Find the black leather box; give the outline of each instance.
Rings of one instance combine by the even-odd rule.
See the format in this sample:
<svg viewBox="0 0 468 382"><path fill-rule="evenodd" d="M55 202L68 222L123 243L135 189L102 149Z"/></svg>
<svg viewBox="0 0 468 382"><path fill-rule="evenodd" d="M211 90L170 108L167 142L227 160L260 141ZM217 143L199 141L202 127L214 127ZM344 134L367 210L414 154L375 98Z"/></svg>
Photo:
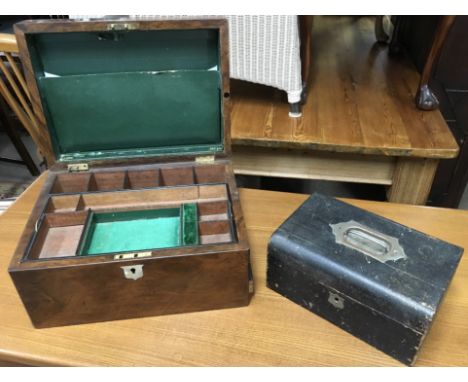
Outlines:
<svg viewBox="0 0 468 382"><path fill-rule="evenodd" d="M413 364L444 296L462 255L463 249L332 198L314 194L289 217L273 234L268 246L268 260L267 283L269 287L296 303L317 314L407 365Z"/></svg>

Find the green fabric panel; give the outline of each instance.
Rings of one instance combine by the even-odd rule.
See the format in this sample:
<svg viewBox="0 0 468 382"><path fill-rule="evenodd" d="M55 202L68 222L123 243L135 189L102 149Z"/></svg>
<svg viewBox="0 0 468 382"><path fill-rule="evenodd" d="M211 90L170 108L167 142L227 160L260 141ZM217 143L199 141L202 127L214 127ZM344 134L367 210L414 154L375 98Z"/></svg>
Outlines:
<svg viewBox="0 0 468 382"><path fill-rule="evenodd" d="M136 71L182 70L192 69L207 70L219 64L218 30L212 29L204 30L166 30L103 32L45 33L30 35L27 40L30 50L34 51L32 56L34 66L38 72L46 72L57 75L104 73Z"/></svg>
<svg viewBox="0 0 468 382"><path fill-rule="evenodd" d="M121 157L140 157L162 155L182 155L213 154L224 151L223 132L219 43L219 33L217 29L193 30L157 30L147 31L135 30L108 32L43 33L25 35L46 116L48 126L57 160L62 161L83 161Z"/></svg>
<svg viewBox="0 0 468 382"><path fill-rule="evenodd" d="M182 204L182 220L183 224L182 231L182 239L183 245L196 245L199 243L198 224L198 217L197 204L193 203L188 204Z"/></svg>
<svg viewBox="0 0 468 382"><path fill-rule="evenodd" d="M123 156L139 156L165 154L175 154L222 151L223 145L220 92L220 74L216 71L171 71L159 72L113 73L59 77L43 77L39 80L42 95L45 100L45 112L55 151L58 159L68 160L80 158L93 159Z"/></svg>
<svg viewBox="0 0 468 382"><path fill-rule="evenodd" d="M147 250L152 249L176 247L181 245L180 225L181 221L179 208L156 210L93 214L90 219L84 233L83 245L79 252L79 255L92 255L119 252L126 252Z"/></svg>

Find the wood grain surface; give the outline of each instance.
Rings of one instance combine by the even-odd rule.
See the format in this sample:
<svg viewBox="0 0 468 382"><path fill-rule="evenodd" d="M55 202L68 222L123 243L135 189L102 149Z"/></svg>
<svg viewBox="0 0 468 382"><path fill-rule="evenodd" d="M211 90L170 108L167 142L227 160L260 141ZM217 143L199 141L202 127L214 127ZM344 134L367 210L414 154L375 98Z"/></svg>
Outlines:
<svg viewBox="0 0 468 382"><path fill-rule="evenodd" d="M415 68L404 56L389 56L387 47L376 42L374 34L374 19L370 17L327 17L314 17L312 33L312 56L307 100L303 107L302 118L289 118L285 92L268 87L244 82L232 81L232 128L231 133L233 145L245 145L323 150L337 152L347 152L393 156L411 156L431 158L452 158L458 154L458 147L439 111L421 111L415 105L414 100L420 77Z"/></svg>
<svg viewBox="0 0 468 382"><path fill-rule="evenodd" d="M324 180L392 185L395 166L395 158L381 156L358 154L338 153L310 150L294 150L246 146L234 146L232 159L234 172L238 174L307 179Z"/></svg>
<svg viewBox="0 0 468 382"><path fill-rule="evenodd" d="M397 163L393 176L392 186L387 191L388 201L398 200L399 203L418 204L424 205L429 194L438 164L439 160L433 159L407 158L400 158Z"/></svg>
<svg viewBox="0 0 468 382"><path fill-rule="evenodd" d="M304 365L329 366L387 365L398 366L398 362L270 290L265 287L267 242L272 233L305 199L306 195L292 194L242 189L240 195L250 242L256 293L248 307L206 312L127 320L48 329L34 329L31 324L7 272L8 265L44 178L42 176L0 219L0 333L0 357L1 361L37 365L131 365L192 366L205 365L300 366ZM437 365L468 365L468 287L468 258L464 256L416 364L420 366ZM352 204L387 217L463 247L468 247L468 211L441 209L365 201L347 200Z"/></svg>

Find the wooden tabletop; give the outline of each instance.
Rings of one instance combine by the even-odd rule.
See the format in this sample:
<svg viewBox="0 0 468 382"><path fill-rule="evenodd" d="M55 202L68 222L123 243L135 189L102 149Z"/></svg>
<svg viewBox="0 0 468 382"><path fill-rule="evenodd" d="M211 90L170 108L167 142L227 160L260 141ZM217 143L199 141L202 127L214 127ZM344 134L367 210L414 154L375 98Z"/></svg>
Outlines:
<svg viewBox="0 0 468 382"><path fill-rule="evenodd" d="M289 118L285 92L270 87L232 80L232 145L261 146L396 156L411 156L431 158L451 158L457 156L458 147L439 110L423 111L416 109L414 98L420 77L414 66L403 56L388 56L388 46L377 43L374 34L374 17L346 17L324 16L314 17L312 33L312 63L307 102L303 107L302 118Z"/></svg>
<svg viewBox="0 0 468 382"><path fill-rule="evenodd" d="M274 229L306 199L305 195L241 189L241 199L249 236L256 292L249 307L214 311L45 329L34 329L31 324L7 272L9 262L43 180L42 176L0 219L0 366L4 361L36 365L191 365L234 365L272 366L327 365L400 365L395 360L265 287L266 244ZM468 365L468 257L464 256L431 331L426 340L416 365ZM468 211L441 209L365 201L347 200L352 204L395 220L468 249Z"/></svg>

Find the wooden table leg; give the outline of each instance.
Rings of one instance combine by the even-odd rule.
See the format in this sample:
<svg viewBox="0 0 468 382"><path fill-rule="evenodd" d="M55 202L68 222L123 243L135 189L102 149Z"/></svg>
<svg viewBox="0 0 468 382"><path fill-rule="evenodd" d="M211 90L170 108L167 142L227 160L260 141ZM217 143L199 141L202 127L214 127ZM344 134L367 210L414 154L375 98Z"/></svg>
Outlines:
<svg viewBox="0 0 468 382"><path fill-rule="evenodd" d="M431 188L439 160L437 159L420 158L398 157L393 176L393 182L387 192L387 197L390 202L399 203L414 204L425 205Z"/></svg>
<svg viewBox="0 0 468 382"><path fill-rule="evenodd" d="M424 110L433 110L438 108L439 102L437 98L429 86L429 81L443 45L448 34L455 20L455 16L442 16L441 20L436 30L434 39L424 67L421 76L420 82L415 101L418 108Z"/></svg>

